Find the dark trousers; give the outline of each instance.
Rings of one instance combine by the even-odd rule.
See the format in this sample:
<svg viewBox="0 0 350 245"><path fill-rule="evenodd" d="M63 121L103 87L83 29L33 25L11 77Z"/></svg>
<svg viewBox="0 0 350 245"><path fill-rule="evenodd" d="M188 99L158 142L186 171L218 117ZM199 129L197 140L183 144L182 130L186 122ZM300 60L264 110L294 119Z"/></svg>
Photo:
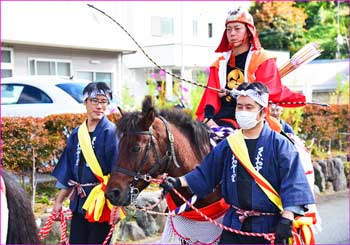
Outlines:
<svg viewBox="0 0 350 245"><path fill-rule="evenodd" d="M69 240L70 244L102 244L107 236L111 227L107 222L101 222L103 223L95 222L91 223L86 220L82 214L74 213L71 221L70 236ZM107 244L111 241L109 240Z"/></svg>
<svg viewBox="0 0 350 245"><path fill-rule="evenodd" d="M223 230L219 243L220 244L270 244L270 242L262 237L257 237L240 235L229 231Z"/></svg>

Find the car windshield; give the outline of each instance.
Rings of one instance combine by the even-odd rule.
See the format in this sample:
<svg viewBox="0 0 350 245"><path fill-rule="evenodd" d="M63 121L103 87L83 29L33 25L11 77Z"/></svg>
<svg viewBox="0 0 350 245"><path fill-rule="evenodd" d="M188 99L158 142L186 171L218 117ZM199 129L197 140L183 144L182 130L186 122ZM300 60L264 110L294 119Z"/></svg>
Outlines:
<svg viewBox="0 0 350 245"><path fill-rule="evenodd" d="M77 102L82 103L83 103L83 90L86 85L85 83L73 82L71 83L65 83L57 84L56 86L63 90L72 96Z"/></svg>

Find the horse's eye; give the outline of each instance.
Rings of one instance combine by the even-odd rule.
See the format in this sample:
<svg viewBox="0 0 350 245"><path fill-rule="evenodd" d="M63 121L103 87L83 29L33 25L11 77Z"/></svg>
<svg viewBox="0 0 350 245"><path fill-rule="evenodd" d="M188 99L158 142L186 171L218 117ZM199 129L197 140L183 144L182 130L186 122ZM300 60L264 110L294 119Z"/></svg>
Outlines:
<svg viewBox="0 0 350 245"><path fill-rule="evenodd" d="M132 152L137 153L141 151L141 147L138 145L136 145L132 147L131 150Z"/></svg>

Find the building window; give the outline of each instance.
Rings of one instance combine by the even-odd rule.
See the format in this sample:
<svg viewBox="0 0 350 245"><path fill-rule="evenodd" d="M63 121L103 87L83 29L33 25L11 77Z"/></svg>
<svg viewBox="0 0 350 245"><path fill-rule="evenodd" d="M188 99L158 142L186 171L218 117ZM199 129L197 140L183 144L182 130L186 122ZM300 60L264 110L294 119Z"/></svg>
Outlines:
<svg viewBox="0 0 350 245"><path fill-rule="evenodd" d="M52 60L44 59L30 58L29 61L29 71L31 75L53 75L69 77L71 76L71 61L61 60Z"/></svg>
<svg viewBox="0 0 350 245"><path fill-rule="evenodd" d="M208 23L208 38L212 38L213 36L213 24L212 23Z"/></svg>
<svg viewBox="0 0 350 245"><path fill-rule="evenodd" d="M1 78L10 77L14 76L13 75L14 62L13 61L13 49L11 48L2 48L1 51Z"/></svg>
<svg viewBox="0 0 350 245"><path fill-rule="evenodd" d="M197 37L198 35L198 21L194 20L193 19L192 25L193 29L192 27L193 31L193 37Z"/></svg>
<svg viewBox="0 0 350 245"><path fill-rule="evenodd" d="M81 79L84 79L89 80L95 82L105 82L110 88L112 85L112 73L104 72L100 72L82 71L78 71L77 73L77 77Z"/></svg>
<svg viewBox="0 0 350 245"><path fill-rule="evenodd" d="M151 19L151 32L152 36L162 37L165 36L172 36L174 32L173 22L173 18L167 17L152 16Z"/></svg>

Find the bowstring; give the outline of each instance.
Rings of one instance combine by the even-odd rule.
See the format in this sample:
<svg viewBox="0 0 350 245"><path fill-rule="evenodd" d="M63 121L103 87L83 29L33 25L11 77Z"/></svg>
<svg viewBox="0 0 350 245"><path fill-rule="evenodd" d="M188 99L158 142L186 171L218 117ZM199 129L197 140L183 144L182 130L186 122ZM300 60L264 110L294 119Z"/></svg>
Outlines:
<svg viewBox="0 0 350 245"><path fill-rule="evenodd" d="M153 64L160 70L162 70L167 74L180 80L191 84L200 87L218 92L225 92L233 97L235 97L240 93L235 89L230 90L226 89L220 89L202 84L201 83L192 81L181 77L166 70L156 63L145 51L141 46L125 28L117 21L112 17L102 10L98 8L91 4L87 4L88 7L92 8L101 13L111 20L121 28L132 40L141 51L147 58ZM307 104L323 106L328 106L328 104L326 104L315 102L279 102L275 104L298 105L302 105ZM268 102L271 103L273 102Z"/></svg>
<svg viewBox="0 0 350 245"><path fill-rule="evenodd" d="M111 20L121 28L132 40L141 51L149 60L150 62L156 66L159 70L163 70L165 73L182 81L204 88L213 90L219 92L222 90L220 89L219 89L201 84L200 83L189 80L188 80L170 72L166 70L156 63L145 51L141 46L125 28L117 21L112 17L105 12L90 4L86 4L90 7L98 11L103 14Z"/></svg>

